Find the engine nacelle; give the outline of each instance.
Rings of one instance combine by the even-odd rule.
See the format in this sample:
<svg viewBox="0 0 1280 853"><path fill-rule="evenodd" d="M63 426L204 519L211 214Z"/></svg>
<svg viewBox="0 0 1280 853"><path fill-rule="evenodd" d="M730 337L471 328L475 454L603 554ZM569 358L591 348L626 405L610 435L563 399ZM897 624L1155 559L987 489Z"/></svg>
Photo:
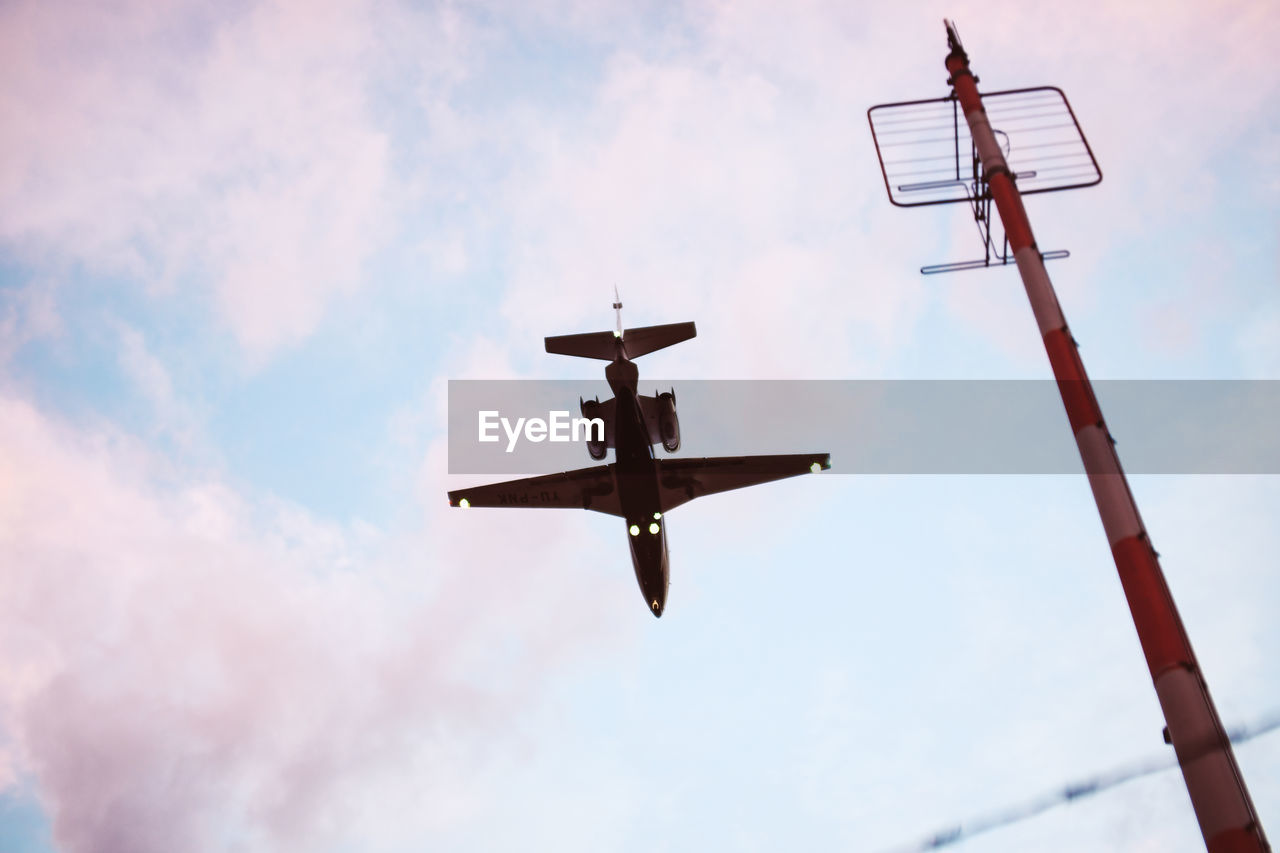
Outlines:
<svg viewBox="0 0 1280 853"><path fill-rule="evenodd" d="M607 454L608 446L607 441L603 436L599 441L593 438L595 431L588 429L588 437L586 443L589 455L594 460L598 461L604 459ZM583 417L587 419L603 418L601 411L602 406L597 398L591 401L585 401L580 397L580 410Z"/></svg>
<svg viewBox="0 0 1280 853"><path fill-rule="evenodd" d="M676 452L680 446L680 434L674 389L668 392L659 394L657 398L659 402L659 427L663 449L670 453Z"/></svg>

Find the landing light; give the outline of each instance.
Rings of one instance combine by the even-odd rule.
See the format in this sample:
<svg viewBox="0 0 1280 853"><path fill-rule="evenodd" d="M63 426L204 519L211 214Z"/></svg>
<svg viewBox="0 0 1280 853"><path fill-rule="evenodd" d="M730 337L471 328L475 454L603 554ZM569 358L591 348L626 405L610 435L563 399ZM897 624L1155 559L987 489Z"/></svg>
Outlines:
<svg viewBox="0 0 1280 853"><path fill-rule="evenodd" d="M660 528L659 524L655 521L649 525L649 532L655 535L659 533Z"/></svg>
<svg viewBox="0 0 1280 853"><path fill-rule="evenodd" d="M458 504L459 508L469 508L470 504L469 500L465 498L461 498Z"/></svg>
<svg viewBox="0 0 1280 853"><path fill-rule="evenodd" d="M633 524L629 527L629 531L630 535L634 537L639 535L640 530L638 525Z"/></svg>
<svg viewBox="0 0 1280 853"><path fill-rule="evenodd" d="M622 333L620 331L614 330L613 334L615 338L620 338L622 337Z"/></svg>
<svg viewBox="0 0 1280 853"><path fill-rule="evenodd" d="M816 462L812 464L810 469L812 473L819 473L822 469L821 463Z"/></svg>
<svg viewBox="0 0 1280 853"><path fill-rule="evenodd" d="M662 516L661 512L654 512L653 517L655 520L659 520Z"/></svg>

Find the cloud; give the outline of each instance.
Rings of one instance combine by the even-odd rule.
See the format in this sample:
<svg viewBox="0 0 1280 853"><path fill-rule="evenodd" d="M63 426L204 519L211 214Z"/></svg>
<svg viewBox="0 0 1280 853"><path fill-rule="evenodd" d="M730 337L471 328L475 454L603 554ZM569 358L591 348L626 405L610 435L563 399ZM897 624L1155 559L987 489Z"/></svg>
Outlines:
<svg viewBox="0 0 1280 853"><path fill-rule="evenodd" d="M601 594L601 575L567 558L571 547L591 538L568 519L504 519L510 538L480 546L468 524L438 525L444 506L427 514L428 526L393 536L370 528L333 526L275 498L248 498L215 479L191 479L135 441L107 429L72 430L13 397L0 398L0 691L5 781L30 780L52 820L55 842L69 852L225 849L234 838L248 849L324 849L359 837L367 826L391 821L400 843L429 827L465 822L484 798L478 780L514 730L511 720L536 704L547 674L611 635L598 609L575 606L580 596ZM425 463L432 484L443 480L443 447L436 447ZM563 564L565 571L533 575L524 567ZM483 572L466 555L483 551Z"/></svg>
<svg viewBox="0 0 1280 853"><path fill-rule="evenodd" d="M513 179L504 204L514 218L513 279L503 312L521 334L562 327L571 315L605 317L606 298L617 284L633 325L696 318L713 342L703 344L701 364L715 375L761 374L846 375L850 363L866 368L882 346L901 340L920 308L919 285L882 286L882 263L902 241L884 221L859 215L870 189L879 190L862 104L863 82L843 73L853 61L835 48L841 34L827 34L812 51L820 59L785 69L756 52L738 53L739 20L728 6L706 12L704 40L690 40L675 26L642 48L627 46L610 55L589 109L580 121L552 128L534 121L519 132L530 141L532 166Z"/></svg>
<svg viewBox="0 0 1280 853"><path fill-rule="evenodd" d="M167 367L150 349L141 332L122 323L117 323L116 331L119 339L117 359L121 368L150 408L148 420L152 425L153 434L168 437L185 453L192 453L205 444L201 436L202 425L191 404L181 400L175 390L173 380Z"/></svg>
<svg viewBox="0 0 1280 853"><path fill-rule="evenodd" d="M109 10L89 3L53 7L35 2L8 4L0 14L0 56L6 84L0 100L0 121L7 128L0 171L0 241L22 259L64 270L81 265L98 275L119 276L158 290L197 288L216 309L250 358L258 362L316 329L331 298L366 286L365 264L390 234L397 197L388 138L375 120L369 94L385 67L368 3L269 2L216 7L192 3L177 7L140 2L115 3ZM426 15L409 20L438 55L448 55L448 43Z"/></svg>
<svg viewBox="0 0 1280 853"><path fill-rule="evenodd" d="M923 263L973 258L980 250L968 212L959 207L936 214L892 209L885 200L864 114L871 103L943 94L941 14L891 13L817 2L784 13L764 4L688 4L647 27L647 40L618 29L585 109L571 118L515 113L516 136L527 141L527 167L514 174L499 207L512 217L511 280L504 315L524 338L564 325L566 305L582 318L607 316L599 307L616 283L631 311L643 306L645 323L696 316L705 329L700 362L718 375L841 375L878 371L910 341L932 298L940 299L953 321L997 346L1012 368L1044 361L1016 279L975 274L920 280L914 269ZM1100 10L1004 15L998 26L971 28L975 64L996 89L1043 83L1046 77L1067 87L1109 178L1102 188L1036 205L1032 213L1046 247L1070 246L1080 259L1054 271L1094 309L1108 270L1119 272L1139 237L1179 227L1222 192L1215 167L1225 142L1248 132L1252 116L1276 96L1277 79L1266 59L1276 19L1254 11L1195 43L1198 73L1170 88L1184 52L1170 49L1155 69L1113 44L1139 28L1178 45L1203 24L1203 7L1168 14L1108 16ZM1204 324L1205 302L1189 265L1181 262L1165 282L1179 303L1165 308L1145 346L1160 360L1199 345L1206 335L1178 333ZM1044 50L1026 53L1026 32L1058 32ZM1220 235L1201 233L1187 254L1209 257ZM990 11L960 8L960 22L986 19ZM1195 103L1206 119L1187 125L1186 104ZM742 340L768 342L768 348L742 346ZM900 40L877 39L885 32L901 33Z"/></svg>
<svg viewBox="0 0 1280 853"><path fill-rule="evenodd" d="M258 362L312 334L335 299L372 294L367 265L390 236L406 194L430 209L408 227L439 273L475 284L494 262L509 292L501 309L510 326L472 344L457 375L513 375L517 342L610 325L606 299L618 283L632 324L697 319L701 338L661 356L717 376L884 376L894 352L919 350L925 371L942 370L937 341L922 343L916 329L939 287L955 319L1022 359L1035 337L1001 337L1009 323L1035 333L1015 281L920 280L917 265L972 256L972 228L958 209L955 246L938 217L893 210L884 198L863 112L873 102L944 93L940 18L821 3L782 12L765 4L691 4L671 19L588 3L553 4L514 34L499 3L476 15L382 5L314 6L275 2L167 11L139 2L98 8L11 3L0 12L0 117L8 131L0 160L0 241L13 254L53 274L83 264L103 288L115 278L206 302ZM424 447L397 473L415 480L406 531L331 524L291 503L239 490L217 474L192 475L144 444L98 424L74 430L18 399L0 399L0 780L33 786L70 853L99 850L397 848L425 837L493 838L473 827L515 814L546 820L547 767L525 774L497 807L489 768L532 750L521 723L567 661L618 639L638 605L618 541L598 542L604 519L574 515L453 515L443 524L444 448ZM1196 14L1139 12L1121 20L1074 7L1023 16L956 10L981 74L1000 88L1062 79L1109 174L1095 211L1058 197L1033 213L1046 245L1076 250L1064 300L1100 299L1084 264L1141 233L1155 233L1214 192L1217 137L1239 136L1275 97L1266 47L1276 17L1242 17L1199 38ZM831 758L854 719L830 712L859 681L838 668L816 697L817 746L805 772L826 775L833 785L811 791L820 812L855 816L848 767L937 769L923 793L973 776L975 744L944 760L927 749L945 739L923 703L919 755ZM576 80L571 96L544 111L526 72L544 67L504 48L536 44L563 10L591 46L556 70ZM150 345L164 338L124 329L115 357L173 432L191 425ZM27 340L59 333L58 291L33 288L5 305L0 340ZM1089 720L1116 743L1159 719L1135 649L1119 679L1128 727ZM611 788L590 774L560 785L633 805L651 780L630 754L599 763L630 778ZM1240 344L1265 371L1274 314L1261 312ZM1214 665L1214 688L1227 700L1255 658L1241 654L1232 668ZM412 448L443 412L400 416L401 441ZM1167 62L1115 48L1138 31L1167 46ZM708 647L671 645L658 686ZM868 564L903 565L896 521L885 516L885 553ZM1019 742L1067 744L1064 699L1048 740L1025 728ZM855 588L844 598L890 616L897 610ZM1237 648L1239 637L1202 645L1206 663ZM981 652L1001 644L999 616L973 644ZM1009 300L966 296L971 287L1012 287ZM548 742L563 747L563 720L547 713ZM1073 684L1086 699L1098 675L1082 666ZM1100 543L1085 491L1083 540ZM1141 128L1186 129L1156 146ZM708 750L708 769L746 751ZM712 581L690 570L682 596ZM953 692L982 693L958 670ZM638 704L630 719L644 725L655 706ZM955 568L943 552L913 561ZM1161 329L1189 327L1172 308ZM731 784L729 820L745 814ZM1131 632L1121 609L1103 623ZM1182 173L1201 175L1171 188L1160 181ZM1004 728L984 740L1000 756ZM1183 127L1188 103L1206 117ZM490 77L467 78L487 58ZM685 729L695 746L710 728ZM444 397L438 380L424 409ZM466 104L449 97L466 82Z"/></svg>
<svg viewBox="0 0 1280 853"><path fill-rule="evenodd" d="M20 287L0 292L0 369L6 367L20 349L36 341L55 339L64 333L62 318L57 308L56 289L51 279L36 279Z"/></svg>

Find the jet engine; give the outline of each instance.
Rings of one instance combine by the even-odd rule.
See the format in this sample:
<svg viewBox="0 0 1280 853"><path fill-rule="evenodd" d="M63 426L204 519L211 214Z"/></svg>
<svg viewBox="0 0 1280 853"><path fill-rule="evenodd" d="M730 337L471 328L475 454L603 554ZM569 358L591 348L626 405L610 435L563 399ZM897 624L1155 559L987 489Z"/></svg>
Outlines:
<svg viewBox="0 0 1280 853"><path fill-rule="evenodd" d="M676 410L676 401L674 388L667 392L658 394L659 427L663 448L669 453L675 453L680 448L680 434L678 418Z"/></svg>
<svg viewBox="0 0 1280 853"><path fill-rule="evenodd" d="M587 433L588 437L586 443L589 455L594 460L598 461L604 459L607 454L607 441L603 437L599 440L594 439L596 431L588 428ZM591 401L584 401L580 396L580 410L583 417L587 419L603 418L602 407L597 397Z"/></svg>

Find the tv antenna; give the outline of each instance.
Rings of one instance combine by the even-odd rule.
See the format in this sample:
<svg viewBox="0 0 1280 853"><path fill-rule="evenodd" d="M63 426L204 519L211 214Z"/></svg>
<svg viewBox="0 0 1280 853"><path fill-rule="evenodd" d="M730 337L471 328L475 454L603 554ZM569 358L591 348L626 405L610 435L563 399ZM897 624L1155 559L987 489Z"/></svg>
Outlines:
<svg viewBox="0 0 1280 853"><path fill-rule="evenodd" d="M944 97L876 105L868 110L868 117L889 200L896 206L909 207L964 203L970 207L985 251L981 259L922 266L922 275L1006 265L1013 262L1008 234L993 231L992 188L978 148L977 136L989 135L1022 196L1094 186L1102 181L1102 172L1064 93L1057 87L1045 86L983 93L981 101L986 122L977 135L971 130L956 90ZM1067 250L1041 252L1042 261L1069 257Z"/></svg>

